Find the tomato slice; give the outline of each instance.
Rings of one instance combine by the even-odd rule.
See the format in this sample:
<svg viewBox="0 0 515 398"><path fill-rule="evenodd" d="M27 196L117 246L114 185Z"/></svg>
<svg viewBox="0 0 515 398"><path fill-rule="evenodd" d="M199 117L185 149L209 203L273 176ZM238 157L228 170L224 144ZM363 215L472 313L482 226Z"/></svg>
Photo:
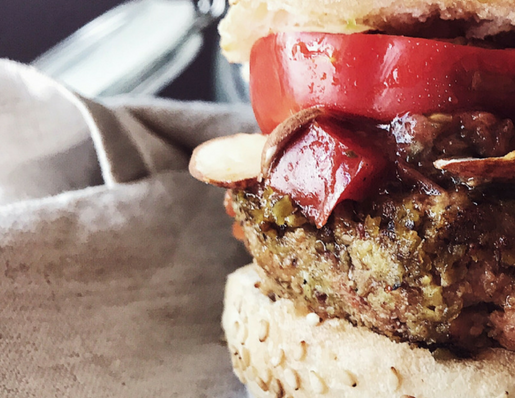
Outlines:
<svg viewBox="0 0 515 398"><path fill-rule="evenodd" d="M319 228L324 225L337 203L345 199L361 200L377 184L377 179L386 173L388 169L388 163L381 150L368 142L364 132L352 131L341 124L329 118L319 118L297 134L286 146L281 155L276 159L269 174L267 183L275 190L282 194L287 195L301 207L305 216L316 224Z"/></svg>
<svg viewBox="0 0 515 398"><path fill-rule="evenodd" d="M484 110L512 117L515 113L515 49L498 50L453 44L443 41L374 34L356 34L350 35L318 33L288 32L268 36L257 41L252 50L250 62L250 93L255 114L263 133L268 134L281 122L294 113L311 106L323 106L346 114L362 116L382 121L390 121L396 116L409 112L413 114L448 113L461 110Z"/></svg>

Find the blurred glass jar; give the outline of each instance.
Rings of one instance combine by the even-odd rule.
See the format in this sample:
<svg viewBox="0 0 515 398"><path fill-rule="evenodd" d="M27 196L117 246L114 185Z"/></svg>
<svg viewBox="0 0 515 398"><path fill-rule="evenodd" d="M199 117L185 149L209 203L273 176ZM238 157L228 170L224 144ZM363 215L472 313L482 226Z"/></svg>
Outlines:
<svg viewBox="0 0 515 398"><path fill-rule="evenodd" d="M135 0L123 4L113 9L86 25L68 38L35 60L33 66L50 76L70 87L77 92L87 97L102 97L122 94L149 95L158 93L180 75L192 62L197 56L204 43L203 32L218 21L226 9L226 0ZM234 66L222 65L219 55L215 55L215 65L216 97L231 84L229 80L221 82L221 78L228 79L224 72L219 73L218 68L227 68L234 71ZM207 73L211 73L213 66L209 64ZM220 100L225 96L221 93Z"/></svg>

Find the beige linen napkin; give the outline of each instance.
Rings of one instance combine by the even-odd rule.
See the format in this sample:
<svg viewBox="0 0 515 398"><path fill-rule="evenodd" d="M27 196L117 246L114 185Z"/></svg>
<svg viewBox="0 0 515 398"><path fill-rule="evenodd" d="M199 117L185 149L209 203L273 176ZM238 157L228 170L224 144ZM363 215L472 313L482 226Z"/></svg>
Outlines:
<svg viewBox="0 0 515 398"><path fill-rule="evenodd" d="M243 249L230 235L231 220L223 214L223 192L193 180L185 170L192 147L209 137L241 131L255 131L252 114L248 108L200 103L184 103L154 99L139 100L120 98L103 105L80 98L30 68L6 61L0 61L0 266L0 397L241 397L243 389L231 373L229 357L223 344L220 323L224 282L227 273L249 260Z"/></svg>

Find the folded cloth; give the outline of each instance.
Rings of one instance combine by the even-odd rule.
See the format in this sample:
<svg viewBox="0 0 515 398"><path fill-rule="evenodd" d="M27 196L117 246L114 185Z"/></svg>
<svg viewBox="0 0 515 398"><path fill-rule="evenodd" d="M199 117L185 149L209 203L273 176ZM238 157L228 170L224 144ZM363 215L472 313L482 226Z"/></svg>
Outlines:
<svg viewBox="0 0 515 398"><path fill-rule="evenodd" d="M189 155L193 147L207 138L237 132L251 132L256 130L252 112L246 107L177 102L152 98L141 99L117 98L101 104L79 97L31 68L7 61L0 61L0 140L2 151L0 168L0 396L31 397L241 397L245 393L232 373L220 326L224 281L228 272L248 261L245 251L230 235L231 220L223 214L223 191L194 181L186 170Z"/></svg>

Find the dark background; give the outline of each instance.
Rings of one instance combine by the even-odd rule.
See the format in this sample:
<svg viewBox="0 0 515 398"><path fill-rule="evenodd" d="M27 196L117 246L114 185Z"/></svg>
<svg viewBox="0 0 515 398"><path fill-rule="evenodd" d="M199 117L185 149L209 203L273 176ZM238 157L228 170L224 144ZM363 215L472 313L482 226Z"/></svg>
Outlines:
<svg viewBox="0 0 515 398"><path fill-rule="evenodd" d="M119 0L0 0L0 57L28 63L93 19L119 4L124 2ZM160 95L167 97L188 100L214 100L214 87L212 69L213 59L218 43L216 29L214 25L205 32L205 46L193 64L173 83L163 91Z"/></svg>

